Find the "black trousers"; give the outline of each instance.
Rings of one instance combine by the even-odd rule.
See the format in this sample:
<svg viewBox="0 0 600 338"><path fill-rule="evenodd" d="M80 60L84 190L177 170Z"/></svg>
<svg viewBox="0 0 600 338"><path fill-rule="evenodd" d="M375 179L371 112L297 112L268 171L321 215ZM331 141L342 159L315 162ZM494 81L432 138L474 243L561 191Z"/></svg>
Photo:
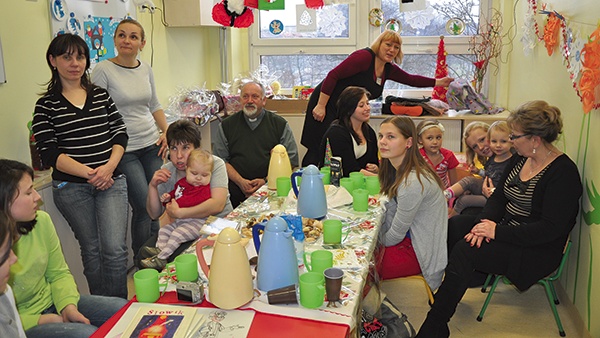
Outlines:
<svg viewBox="0 0 600 338"><path fill-rule="evenodd" d="M451 222L454 229L449 229L449 240L454 241L444 279L435 296L435 300L421 328L417 337L448 337L449 333L447 323L455 312L457 306L469 286L474 274L479 271L485 274L491 273L496 274L506 274L512 254L517 247L507 243L492 241L488 243L484 241L480 247L472 246L462 238L464 234L458 240L450 239L451 231L453 236L458 236L461 229L472 229L474 217L460 217Z"/></svg>

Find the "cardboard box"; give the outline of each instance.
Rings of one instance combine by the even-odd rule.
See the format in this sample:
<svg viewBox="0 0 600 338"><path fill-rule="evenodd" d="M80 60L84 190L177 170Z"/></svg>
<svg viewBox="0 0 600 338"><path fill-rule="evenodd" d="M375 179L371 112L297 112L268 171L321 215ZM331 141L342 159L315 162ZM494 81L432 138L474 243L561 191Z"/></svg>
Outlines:
<svg viewBox="0 0 600 338"><path fill-rule="evenodd" d="M279 114L304 114L307 108L308 100L292 99L267 99L267 102L265 106L265 109L275 112Z"/></svg>

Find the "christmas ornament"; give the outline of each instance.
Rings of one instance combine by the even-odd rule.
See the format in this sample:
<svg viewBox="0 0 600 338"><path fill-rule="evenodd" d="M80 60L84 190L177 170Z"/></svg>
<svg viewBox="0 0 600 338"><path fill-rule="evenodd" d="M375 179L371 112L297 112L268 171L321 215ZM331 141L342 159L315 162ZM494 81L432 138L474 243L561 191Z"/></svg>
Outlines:
<svg viewBox="0 0 600 338"><path fill-rule="evenodd" d="M435 78L443 78L448 76L448 72L446 60L447 56L447 52L445 51L444 36L440 36L440 41L438 47L436 67L435 74ZM435 86L433 90L432 97L433 99L437 99L442 101L447 102L446 96L447 88L439 86Z"/></svg>
<svg viewBox="0 0 600 338"><path fill-rule="evenodd" d="M402 27L401 23L397 20L392 18L387 20L385 27L386 30L391 30L396 32L400 32Z"/></svg>
<svg viewBox="0 0 600 338"><path fill-rule="evenodd" d="M251 9L245 6L243 0L223 0L223 1L215 5L212 10L212 17L214 21L224 26L243 28L249 27L254 21L254 17Z"/></svg>
<svg viewBox="0 0 600 338"><path fill-rule="evenodd" d="M369 24L375 27L380 27L382 24L384 20L384 14L382 9L380 8L374 8L370 10L369 17Z"/></svg>
<svg viewBox="0 0 600 338"><path fill-rule="evenodd" d="M464 21L459 18L453 18L449 20L448 20L445 27L448 34L455 35L459 35L463 33L465 29L465 25Z"/></svg>

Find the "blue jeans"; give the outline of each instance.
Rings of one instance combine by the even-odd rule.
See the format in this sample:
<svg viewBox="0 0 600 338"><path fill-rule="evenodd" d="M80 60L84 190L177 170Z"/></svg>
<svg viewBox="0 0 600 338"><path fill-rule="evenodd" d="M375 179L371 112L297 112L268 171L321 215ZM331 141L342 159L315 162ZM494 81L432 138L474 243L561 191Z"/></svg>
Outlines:
<svg viewBox="0 0 600 338"><path fill-rule="evenodd" d="M58 188L60 181L53 181L53 195L55 204L69 224L80 246L84 270L91 294L127 298L127 251L126 240L128 205L127 200L127 186L124 176L114 178L114 186L104 191L95 189L92 185L85 183L76 183L70 182Z"/></svg>
<svg viewBox="0 0 600 338"><path fill-rule="evenodd" d="M88 295L82 295L77 305L79 312L83 314L86 318L90 320L90 325L79 323L52 323L40 325L31 328L25 332L28 338L64 337L68 338L83 337L90 337L96 330L100 326L120 309L127 304L127 300L116 297L108 297ZM42 314L58 314L54 305L45 310Z"/></svg>
<svg viewBox="0 0 600 338"><path fill-rule="evenodd" d="M156 171L163 165L163 159L157 156L160 149L158 145L152 145L141 149L125 153L122 158L118 166L119 170L126 175L128 200L132 208L132 217L131 228L132 246L133 254L137 257L140 248L154 233L158 232L159 226L158 221L152 221L146 210L146 201L148 193L148 185Z"/></svg>

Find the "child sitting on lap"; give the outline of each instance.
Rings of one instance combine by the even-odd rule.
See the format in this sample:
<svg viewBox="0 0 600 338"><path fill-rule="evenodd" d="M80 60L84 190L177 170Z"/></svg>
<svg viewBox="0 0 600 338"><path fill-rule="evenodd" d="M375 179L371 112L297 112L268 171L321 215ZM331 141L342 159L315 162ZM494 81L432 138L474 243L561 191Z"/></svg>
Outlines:
<svg viewBox="0 0 600 338"><path fill-rule="evenodd" d="M211 175L213 168L213 156L208 152L201 149L194 149L190 154L188 158L186 170L186 177L179 180L171 192L163 194L160 199L163 204L172 203L173 198L180 207L189 207L197 205L205 201L211 197L210 183ZM182 243L199 238L201 229L206 219L192 218L184 218L182 219L177 219L169 224L162 226L158 233L158 239L156 244L158 253L154 256L141 261L140 265L145 268L153 268L161 270L165 267L168 258L179 246Z"/></svg>
<svg viewBox="0 0 600 338"><path fill-rule="evenodd" d="M512 158L512 142L509 137L510 129L505 121L496 121L488 128L487 135L493 155L487 160L484 166L485 171L483 180L477 178L473 176L467 176L446 190L444 193L447 198L459 197L455 202L454 207L449 214L450 217L461 213L461 211L468 207L483 207L489 197L500 183L500 178L508 163L508 159ZM462 195L468 190L471 194L467 196Z"/></svg>

